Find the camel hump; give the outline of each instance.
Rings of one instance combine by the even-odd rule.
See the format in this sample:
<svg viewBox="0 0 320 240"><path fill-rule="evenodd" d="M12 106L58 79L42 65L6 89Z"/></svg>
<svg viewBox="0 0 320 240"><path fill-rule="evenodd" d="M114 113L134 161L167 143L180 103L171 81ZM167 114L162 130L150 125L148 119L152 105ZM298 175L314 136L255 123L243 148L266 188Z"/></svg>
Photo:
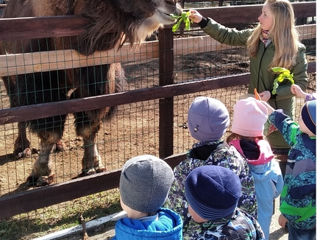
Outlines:
<svg viewBox="0 0 320 240"><path fill-rule="evenodd" d="M3 15L3 17L11 18L18 17L36 17L49 16L64 15L68 15L73 14L74 7L76 2L79 3L84 1L70 0L15 0L10 0L8 3Z"/></svg>

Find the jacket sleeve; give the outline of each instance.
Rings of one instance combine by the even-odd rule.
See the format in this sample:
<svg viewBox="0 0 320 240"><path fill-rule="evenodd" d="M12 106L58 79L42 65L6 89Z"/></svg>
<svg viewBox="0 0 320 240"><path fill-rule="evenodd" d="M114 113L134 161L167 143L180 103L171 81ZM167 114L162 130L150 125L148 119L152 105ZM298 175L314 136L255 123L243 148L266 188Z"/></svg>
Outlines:
<svg viewBox="0 0 320 240"><path fill-rule="evenodd" d="M207 24L203 29L206 33L216 40L222 43L235 46L241 46L246 45L247 41L247 40L252 33L254 29L248 29L239 31L234 28L228 28L220 24L213 20L213 19L209 18L209 20Z"/></svg>
<svg viewBox="0 0 320 240"><path fill-rule="evenodd" d="M277 198L279 196L282 191L284 185L284 181L283 178L279 164L276 160L272 160L272 166L273 174L271 179L274 187L274 196L272 197Z"/></svg>
<svg viewBox="0 0 320 240"><path fill-rule="evenodd" d="M285 186L281 194L281 199L280 210L290 222L294 222L296 224L303 224L304 221L312 223L310 220L315 216L316 212L315 202L316 186L316 181L315 162L309 159L307 159L296 162L293 168L291 176L286 176L285 181Z"/></svg>
<svg viewBox="0 0 320 240"><path fill-rule="evenodd" d="M259 240L265 240L264 232L263 231L260 224L258 222L252 215L247 215L247 218L248 216L251 220L256 231L256 238L254 239Z"/></svg>
<svg viewBox="0 0 320 240"><path fill-rule="evenodd" d="M307 68L308 66L305 52L306 50L305 46L301 44L297 55L296 64L291 70L295 84L299 85L300 86L303 91L307 88L308 82ZM293 95L290 90L291 84L283 84L285 85L280 85L277 90L276 101L286 99L293 97Z"/></svg>
<svg viewBox="0 0 320 240"><path fill-rule="evenodd" d="M188 212L188 207L186 199L184 195L184 183L187 176L189 172L189 169L193 169L188 167L189 165L188 161L184 161L174 168L174 176L175 178L169 192L168 197L164 205L164 207L168 208L178 213L181 217L184 223L185 219L186 220Z"/></svg>
<svg viewBox="0 0 320 240"><path fill-rule="evenodd" d="M281 133L283 136L286 142L291 146L293 146L296 142L296 137L299 130L299 125L293 121L290 117L286 115L279 109L280 110L276 110L272 113L270 115L268 119Z"/></svg>
<svg viewBox="0 0 320 240"><path fill-rule="evenodd" d="M292 174L295 179L294 183L289 190L289 194L295 199L301 199L306 195L314 195L315 198L316 187L315 185L316 183L316 175L315 177L316 165L315 160L310 158L310 159L306 158L295 163Z"/></svg>
<svg viewBox="0 0 320 240"><path fill-rule="evenodd" d="M314 94L307 94L306 99L305 97L305 102L312 101L312 100L316 100L316 95Z"/></svg>

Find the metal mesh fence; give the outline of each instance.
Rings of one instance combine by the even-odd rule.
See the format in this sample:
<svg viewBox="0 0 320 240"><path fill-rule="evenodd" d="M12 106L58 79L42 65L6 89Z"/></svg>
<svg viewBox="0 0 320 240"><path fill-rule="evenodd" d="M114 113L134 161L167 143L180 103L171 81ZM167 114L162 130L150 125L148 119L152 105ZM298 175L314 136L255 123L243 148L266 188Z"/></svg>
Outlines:
<svg viewBox="0 0 320 240"><path fill-rule="evenodd" d="M70 68L86 64L71 61L71 66L67 65L69 57L75 52L49 47L49 42L45 42L48 47L39 47L36 51L44 52L50 50L52 54L58 54L57 58L42 59L42 55L33 54L28 65L19 65L19 61L28 57L29 53L19 53L24 51L22 42L14 43L14 50L16 59L12 58L8 61L16 60L16 73L7 81L9 86L7 92L3 81L0 82L0 97L1 109L10 108L10 100L13 106L20 106L72 99L74 93L76 98L157 86L159 73L158 66L158 60L144 60L144 52L137 50L135 56L125 56L118 61L125 61L121 69L111 75L116 73L116 81L113 83L100 76L110 74L105 71L105 65L99 65L102 58L98 53L93 62L98 66L91 67L84 67L74 70L53 70L57 68ZM97 149L107 170L119 169L125 160L135 155L145 153L158 154L158 99L144 102L133 103L111 108L107 107L108 111L101 124L101 128L97 135ZM41 142L36 134L27 127L25 136L19 135L20 131L17 123L0 125L0 139L1 143L0 155L2 159L0 167L0 171L6 173L0 177L0 191L1 195L12 192L20 185L24 183L31 171L33 163L40 155ZM64 128L62 140L64 147L63 152L55 147L50 155L56 183L60 183L75 177L81 172L84 145L81 138L76 132L74 125L76 117L86 124L92 124L86 117L86 113L68 114L63 126L64 115L43 120L35 120L36 127L44 132L53 130L49 128ZM43 65L37 66L38 61L46 62L55 64L53 69L49 74L41 72ZM30 141L30 149L21 148L17 154L12 154L16 148L15 144L19 143L23 147L29 147L18 142ZM1 72L12 72L12 68L8 67ZM152 44L145 51L155 51ZM19 74L27 71L30 66L30 73ZM38 40L34 45L40 46L41 44ZM79 93L75 94L76 88L80 89ZM86 92L88 88L92 90L90 94ZM128 57L133 60L126 61ZM95 78L98 80L92 80L88 78ZM115 66L120 68L120 64ZM50 66L45 69L50 70Z"/></svg>

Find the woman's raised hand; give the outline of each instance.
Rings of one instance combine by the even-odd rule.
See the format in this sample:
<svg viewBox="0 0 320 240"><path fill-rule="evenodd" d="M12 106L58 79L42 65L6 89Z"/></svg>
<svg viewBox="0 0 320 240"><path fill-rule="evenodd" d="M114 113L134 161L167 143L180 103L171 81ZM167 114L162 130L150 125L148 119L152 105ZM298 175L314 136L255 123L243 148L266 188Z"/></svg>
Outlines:
<svg viewBox="0 0 320 240"><path fill-rule="evenodd" d="M189 18L192 22L197 23L199 23L202 19L203 17L202 16L197 10L191 9L190 12Z"/></svg>

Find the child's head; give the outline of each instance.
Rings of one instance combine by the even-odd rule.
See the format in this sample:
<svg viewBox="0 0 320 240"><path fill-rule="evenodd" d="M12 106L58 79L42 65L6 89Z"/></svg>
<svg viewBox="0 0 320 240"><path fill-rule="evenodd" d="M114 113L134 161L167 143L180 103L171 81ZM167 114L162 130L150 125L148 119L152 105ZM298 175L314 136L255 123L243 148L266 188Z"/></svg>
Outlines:
<svg viewBox="0 0 320 240"><path fill-rule="evenodd" d="M233 122L232 121L231 131L241 136L248 137L259 137L263 136L264 125L268 118L268 112L266 107L260 101L250 97L248 98L237 101L234 107Z"/></svg>
<svg viewBox="0 0 320 240"><path fill-rule="evenodd" d="M208 97L196 97L192 103L189 109L188 114L188 128L191 136L201 142L219 140L224 134L226 130L229 125L229 114L227 109L223 103L216 99Z"/></svg>
<svg viewBox="0 0 320 240"><path fill-rule="evenodd" d="M136 213L144 213L145 216L155 214L164 203L167 197L169 190L174 179L173 172L170 166L164 161L152 155L142 155L130 159L123 166L120 178L120 195L122 208L127 212L129 217L131 212L135 216L142 216Z"/></svg>
<svg viewBox="0 0 320 240"><path fill-rule="evenodd" d="M316 100L312 100L314 101L310 101L306 102L302 108L301 113L299 120L299 122L300 130L310 136L315 136L316 134Z"/></svg>
<svg viewBox="0 0 320 240"><path fill-rule="evenodd" d="M189 213L195 221L201 223L210 220L217 220L231 216L237 207L238 201L241 196L241 185L239 177L229 169L223 167L212 165L207 165L196 168L190 172L185 182L185 195L189 205Z"/></svg>

